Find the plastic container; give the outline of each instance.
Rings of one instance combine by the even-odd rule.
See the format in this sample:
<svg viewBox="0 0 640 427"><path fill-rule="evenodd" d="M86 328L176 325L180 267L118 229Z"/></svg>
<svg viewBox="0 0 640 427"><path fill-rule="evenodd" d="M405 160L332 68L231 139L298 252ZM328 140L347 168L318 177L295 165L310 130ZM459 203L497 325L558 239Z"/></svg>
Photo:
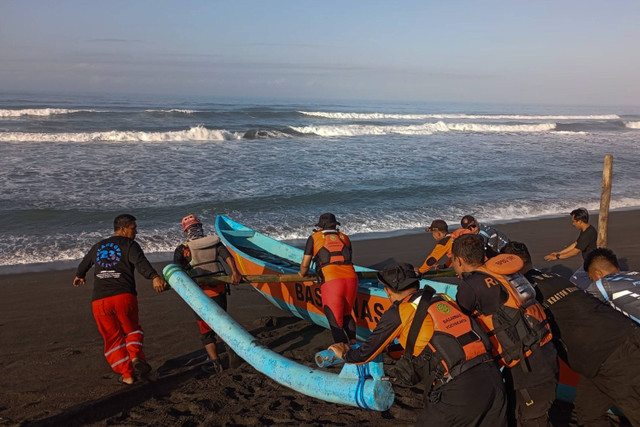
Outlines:
<svg viewBox="0 0 640 427"><path fill-rule="evenodd" d="M524 305L534 300L536 295L535 290L529 281L520 273L515 274L506 276L512 289L514 290L517 298L520 303Z"/></svg>

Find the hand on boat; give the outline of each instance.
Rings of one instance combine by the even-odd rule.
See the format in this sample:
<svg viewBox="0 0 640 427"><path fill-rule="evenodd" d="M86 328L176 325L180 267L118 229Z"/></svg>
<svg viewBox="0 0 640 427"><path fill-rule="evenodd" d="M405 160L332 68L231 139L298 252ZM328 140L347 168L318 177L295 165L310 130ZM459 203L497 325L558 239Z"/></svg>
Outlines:
<svg viewBox="0 0 640 427"><path fill-rule="evenodd" d="M233 285L237 285L243 280L243 276L238 272L237 271L233 271L232 273L231 280Z"/></svg>
<svg viewBox="0 0 640 427"><path fill-rule="evenodd" d="M338 343L331 345L328 349L333 351L339 358L343 359L344 354L350 349L349 345L345 343Z"/></svg>
<svg viewBox="0 0 640 427"><path fill-rule="evenodd" d="M167 287L167 283L161 276L157 276L153 278L153 286L155 291L159 293L163 291Z"/></svg>

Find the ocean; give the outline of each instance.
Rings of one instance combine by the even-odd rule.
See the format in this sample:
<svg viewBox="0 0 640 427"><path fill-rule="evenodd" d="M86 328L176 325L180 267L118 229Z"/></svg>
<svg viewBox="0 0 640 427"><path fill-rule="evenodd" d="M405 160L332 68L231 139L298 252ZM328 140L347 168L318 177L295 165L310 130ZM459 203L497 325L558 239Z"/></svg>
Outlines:
<svg viewBox="0 0 640 427"><path fill-rule="evenodd" d="M142 96L0 94L0 216L0 273L73 267L94 242L111 234L113 217L128 212L138 217L138 240L151 260L169 260L176 245L183 241L179 220L191 212L202 218L207 232L212 232L215 216L221 214L275 238L300 244L309 234L321 212L334 212L342 224L341 229L356 239L422 231L433 219L442 218L456 227L464 214L472 214L485 223L567 214L576 207L598 210L605 154L615 157L611 209L640 207L640 107L600 107L340 101L318 101Z"/></svg>

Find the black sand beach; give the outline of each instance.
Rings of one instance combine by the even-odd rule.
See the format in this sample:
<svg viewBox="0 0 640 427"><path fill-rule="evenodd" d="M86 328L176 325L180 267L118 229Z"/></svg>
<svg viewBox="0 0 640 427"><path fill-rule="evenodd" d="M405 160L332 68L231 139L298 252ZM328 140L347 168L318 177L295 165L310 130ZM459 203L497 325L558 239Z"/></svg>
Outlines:
<svg viewBox="0 0 640 427"><path fill-rule="evenodd" d="M155 293L149 282L139 277L138 286L141 324L145 332L145 351L155 373L151 380L127 387L118 383L102 355L102 342L91 313L90 304L91 279L85 288L76 289L71 284L75 271L68 270L0 276L0 425L117 425L121 426L274 425L352 425L362 422L391 426L412 425L421 406L421 388L395 387L396 399L393 408L382 413L328 403L308 397L283 387L256 371L246 363L234 363L220 375L210 376L199 370L199 363L205 360L193 314L175 292ZM326 330L288 315L272 306L247 284L233 289L228 311L253 334L272 349L300 362L313 366L313 354L331 344L331 334ZM514 222L495 226L514 240L523 241L530 247L535 265L567 276L581 265L581 257L551 262L543 261L544 254L563 248L575 240L578 234L567 217ZM354 242L355 263L376 269L393 260L419 264L435 243L428 233ZM640 231L637 225L640 211L613 211L609 218L609 247L615 251L625 269L640 270ZM557 404L553 413L553 425L567 425L570 419L570 404ZM229 367L228 355L223 352L223 364ZM597 226L597 216L590 221Z"/></svg>

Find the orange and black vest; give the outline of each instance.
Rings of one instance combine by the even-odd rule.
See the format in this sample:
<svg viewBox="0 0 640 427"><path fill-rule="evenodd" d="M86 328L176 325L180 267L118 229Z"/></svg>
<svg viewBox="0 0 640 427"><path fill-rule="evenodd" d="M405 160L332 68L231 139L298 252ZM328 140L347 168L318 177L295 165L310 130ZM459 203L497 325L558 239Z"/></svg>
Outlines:
<svg viewBox="0 0 640 427"><path fill-rule="evenodd" d="M350 241L346 235L339 231L316 231L312 236L314 243L314 260L320 269L328 265L352 265Z"/></svg>
<svg viewBox="0 0 640 427"><path fill-rule="evenodd" d="M491 344L481 326L471 318L463 313L454 301L442 294L436 294L431 298L427 312L433 322L433 335L419 357L429 360L430 379L426 385L439 385L447 383L462 373L475 366L491 359L490 351Z"/></svg>
<svg viewBox="0 0 640 427"><path fill-rule="evenodd" d="M481 267L476 270L483 274L485 286L501 286L502 303L494 312L484 313L475 310L473 314L478 320L488 335L493 346L493 353L501 366L513 367L521 360L529 356L534 349L544 345L550 341L552 337L551 329L546 315L543 308L536 300L534 294L529 298L522 298L514 287L514 283L521 279L527 281L518 271L522 268L522 260L514 255L501 254L489 260Z"/></svg>
<svg viewBox="0 0 640 427"><path fill-rule="evenodd" d="M433 288L427 286L420 292L420 297L416 298L412 295L398 306L401 321L403 326L399 341L405 349L405 353L396 364L396 378L402 383L413 385L422 379L427 390L440 387L464 372L480 364L491 360L490 350L491 344L485 333L476 321L462 312L456 303L445 294L436 294Z"/></svg>

